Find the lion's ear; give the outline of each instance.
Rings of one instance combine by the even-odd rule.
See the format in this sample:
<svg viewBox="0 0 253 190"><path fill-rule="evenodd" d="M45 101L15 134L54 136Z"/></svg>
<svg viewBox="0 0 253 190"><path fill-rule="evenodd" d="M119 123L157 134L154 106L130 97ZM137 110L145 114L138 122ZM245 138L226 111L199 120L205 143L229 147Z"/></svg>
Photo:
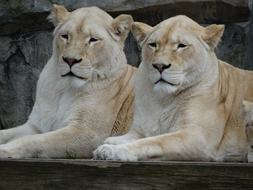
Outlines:
<svg viewBox="0 0 253 190"><path fill-rule="evenodd" d="M142 47L144 39L146 38L147 34L149 34L152 30L154 28L144 23L138 22L134 22L132 26L132 33L134 37L137 41L140 46Z"/></svg>
<svg viewBox="0 0 253 190"><path fill-rule="evenodd" d="M112 31L114 35L117 39L123 43L124 43L131 29L133 21L133 19L131 15L127 15L123 14L121 15L120 15L114 19L111 26L112 26Z"/></svg>
<svg viewBox="0 0 253 190"><path fill-rule="evenodd" d="M219 25L214 24L207 26L205 29L204 35L203 38L206 43L213 49L217 46L224 32L225 27L223 26L225 25Z"/></svg>
<svg viewBox="0 0 253 190"><path fill-rule="evenodd" d="M69 14L70 14L66 8L64 6L53 4L53 7L49 16L48 15L48 19L55 25L53 26L57 26L60 22L61 23L65 20L66 20Z"/></svg>

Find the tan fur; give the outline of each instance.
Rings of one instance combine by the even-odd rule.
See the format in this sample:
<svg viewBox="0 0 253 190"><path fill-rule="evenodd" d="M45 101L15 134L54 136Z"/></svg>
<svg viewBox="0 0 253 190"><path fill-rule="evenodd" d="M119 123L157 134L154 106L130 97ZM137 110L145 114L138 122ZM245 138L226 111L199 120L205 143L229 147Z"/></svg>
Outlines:
<svg viewBox="0 0 253 190"><path fill-rule="evenodd" d="M245 122L246 130L248 142L248 160L249 162L253 162L253 102L245 101L243 103L244 108L245 120Z"/></svg>
<svg viewBox="0 0 253 190"><path fill-rule="evenodd" d="M112 134L113 135L123 134L127 132L132 120L133 86L133 77L135 69L127 64L126 58L123 49L125 40L130 30L133 21L131 15L120 15L114 19L104 11L96 7L81 8L69 13L64 6L54 5L53 9L49 17L56 27L54 33L53 49L52 56L41 73L37 86L36 99L32 112L27 122L23 125L12 129L0 131L0 158L22 158L26 157L63 158L69 155L76 157L91 157L93 150Z"/></svg>
<svg viewBox="0 0 253 190"><path fill-rule="evenodd" d="M119 111L118 112L117 117L113 126L113 128L111 132L111 136L115 136L122 135L128 132L129 129L132 123L133 115L133 106L134 96L132 86L129 85L128 89L122 89L127 85L122 85L120 90L127 91L129 95L125 98ZM135 69L132 69L127 73L129 78L130 80L132 75L133 76ZM130 81L126 81L124 82L128 82Z"/></svg>
<svg viewBox="0 0 253 190"><path fill-rule="evenodd" d="M224 25L211 25L205 28L185 16L176 16L162 22L153 28L141 23L134 23L132 32L142 49L142 62L135 79L135 104L133 125L128 133L120 137L111 137L106 140L107 144L99 147L94 153L95 159L110 159L134 161L139 160L191 160L214 161L247 161L248 142L245 130L245 110L242 103L243 99L252 100L253 96L253 72L239 69L217 59L214 51L224 31ZM167 65L166 69L158 72L156 64Z"/></svg>

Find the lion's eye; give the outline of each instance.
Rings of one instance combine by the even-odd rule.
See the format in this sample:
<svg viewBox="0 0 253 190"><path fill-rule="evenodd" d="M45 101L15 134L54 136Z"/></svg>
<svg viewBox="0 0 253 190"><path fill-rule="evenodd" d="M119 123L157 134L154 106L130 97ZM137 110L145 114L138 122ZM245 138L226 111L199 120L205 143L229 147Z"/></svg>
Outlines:
<svg viewBox="0 0 253 190"><path fill-rule="evenodd" d="M152 48L157 48L157 43L153 42L152 43L148 43L148 46Z"/></svg>
<svg viewBox="0 0 253 190"><path fill-rule="evenodd" d="M89 39L89 43L97 42L99 40L96 38L92 37Z"/></svg>
<svg viewBox="0 0 253 190"><path fill-rule="evenodd" d="M64 34L60 36L63 37L61 38L68 40L68 38L69 38L67 34Z"/></svg>
<svg viewBox="0 0 253 190"><path fill-rule="evenodd" d="M177 49L182 48L184 48L188 46L182 43L180 43L177 45Z"/></svg>

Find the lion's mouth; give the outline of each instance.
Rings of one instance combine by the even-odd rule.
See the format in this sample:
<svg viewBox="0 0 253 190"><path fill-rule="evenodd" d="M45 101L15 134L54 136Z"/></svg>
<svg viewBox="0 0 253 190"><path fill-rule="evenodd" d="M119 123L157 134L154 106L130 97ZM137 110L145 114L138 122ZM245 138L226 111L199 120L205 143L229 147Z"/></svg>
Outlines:
<svg viewBox="0 0 253 190"><path fill-rule="evenodd" d="M159 79L159 80L154 83L157 84L160 82L166 83L172 86L177 86L177 84L174 84L167 81L162 78Z"/></svg>
<svg viewBox="0 0 253 190"><path fill-rule="evenodd" d="M80 76L75 75L72 71L69 71L69 72L63 75L60 75L63 77L70 76L78 78L83 80L87 80L88 79Z"/></svg>

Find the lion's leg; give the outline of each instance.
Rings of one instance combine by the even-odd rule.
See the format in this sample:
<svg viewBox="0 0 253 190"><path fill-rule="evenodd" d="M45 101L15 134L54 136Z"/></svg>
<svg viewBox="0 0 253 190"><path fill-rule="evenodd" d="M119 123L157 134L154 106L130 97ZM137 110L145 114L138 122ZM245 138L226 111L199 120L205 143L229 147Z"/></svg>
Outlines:
<svg viewBox="0 0 253 190"><path fill-rule="evenodd" d="M127 134L121 136L109 137L104 141L104 144L111 144L115 145L119 144L123 144L135 141L136 140L141 138L141 136L136 130L132 128Z"/></svg>
<svg viewBox="0 0 253 190"><path fill-rule="evenodd" d="M200 132L194 131L181 130L177 132L141 139L131 143L116 145L110 145L106 144L99 147L94 152L94 159L119 160L127 161L148 160L202 160L207 161L212 160L210 156L212 152L208 148L203 137Z"/></svg>
<svg viewBox="0 0 253 190"><path fill-rule="evenodd" d="M253 162L253 128L249 130L251 130L251 136L252 134L251 139L249 139L248 150L248 162Z"/></svg>
<svg viewBox="0 0 253 190"><path fill-rule="evenodd" d="M9 129L1 130L0 133L0 144L3 144L15 139L22 137L22 136L31 135L39 133L39 131L33 126L28 123L24 123L26 124L20 126Z"/></svg>
<svg viewBox="0 0 253 190"><path fill-rule="evenodd" d="M253 79L253 71L241 70L240 71L240 75L243 75L244 76L244 80L243 83L245 91L244 96L244 98L245 100L253 102L253 81L252 83Z"/></svg>
<svg viewBox="0 0 253 190"><path fill-rule="evenodd" d="M246 131L248 142L248 162L253 162L253 104L252 102L244 101L243 102L244 110L246 114L245 120L246 126Z"/></svg>
<svg viewBox="0 0 253 190"><path fill-rule="evenodd" d="M246 129L248 141L248 162L253 162L253 123L252 121L248 123L247 124Z"/></svg>
<svg viewBox="0 0 253 190"><path fill-rule="evenodd" d="M6 157L19 158L38 157L47 158L63 158L70 155L76 157L92 157L92 152L98 145L102 143L106 136L106 133L101 131L99 132L87 127L75 127L69 126L64 128L54 131L46 133L27 136L22 137L12 141L6 144L0 145L0 158L8 158Z"/></svg>
<svg viewBox="0 0 253 190"><path fill-rule="evenodd" d="M248 162L253 162L253 144L250 148L249 146L248 158Z"/></svg>

